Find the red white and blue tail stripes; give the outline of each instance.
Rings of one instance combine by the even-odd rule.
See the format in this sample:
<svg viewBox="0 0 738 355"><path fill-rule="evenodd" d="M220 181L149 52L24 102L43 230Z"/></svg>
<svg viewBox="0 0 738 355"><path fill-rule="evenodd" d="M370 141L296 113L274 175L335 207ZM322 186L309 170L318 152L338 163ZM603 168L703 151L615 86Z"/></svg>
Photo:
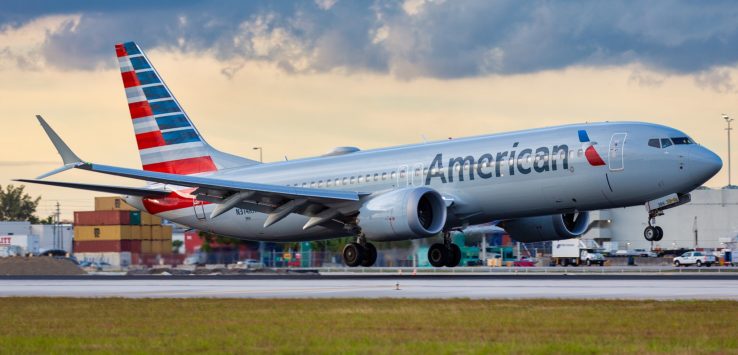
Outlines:
<svg viewBox="0 0 738 355"><path fill-rule="evenodd" d="M578 130L579 140L582 144L582 149L584 150L585 156L590 165L595 166L601 166L606 165L604 161L596 150L595 146L597 142L591 142L586 130Z"/></svg>
<svg viewBox="0 0 738 355"><path fill-rule="evenodd" d="M198 132L142 51L134 42L126 42L115 46L127 99L142 163L144 170L185 175L216 171L217 167L211 155L211 149L202 139Z"/></svg>

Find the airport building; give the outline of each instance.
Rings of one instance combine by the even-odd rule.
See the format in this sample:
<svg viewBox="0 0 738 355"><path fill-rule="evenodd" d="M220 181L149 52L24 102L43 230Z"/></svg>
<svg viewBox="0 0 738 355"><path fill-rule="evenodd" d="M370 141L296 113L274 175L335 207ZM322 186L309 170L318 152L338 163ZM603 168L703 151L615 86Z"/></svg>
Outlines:
<svg viewBox="0 0 738 355"><path fill-rule="evenodd" d="M656 224L664 229L664 239L653 243L653 249L657 250L705 248L714 249L726 248L735 249L738 236L738 189L732 188L715 189L701 188L691 192L691 202L665 211L663 216L656 217ZM652 248L651 242L645 240L643 232L648 222L648 216L644 205L596 211L591 213L591 227L582 238L595 240L601 243L609 242L621 249Z"/></svg>

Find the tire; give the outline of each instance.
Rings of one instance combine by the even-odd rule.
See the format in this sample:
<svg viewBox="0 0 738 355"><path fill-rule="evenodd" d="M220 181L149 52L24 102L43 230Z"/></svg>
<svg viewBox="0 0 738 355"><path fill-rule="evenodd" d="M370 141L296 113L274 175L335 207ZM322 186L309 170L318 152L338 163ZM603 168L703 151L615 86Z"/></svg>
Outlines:
<svg viewBox="0 0 738 355"><path fill-rule="evenodd" d="M599 266L603 267L604 265L604 261L600 261L599 264Z"/></svg>
<svg viewBox="0 0 738 355"><path fill-rule="evenodd" d="M366 243L363 248L364 248L364 254L361 262L361 266L366 267L370 267L374 265L376 261L377 257L377 251L375 247L372 243Z"/></svg>
<svg viewBox="0 0 738 355"><path fill-rule="evenodd" d="M455 244L451 244L448 256L447 262L444 266L451 267L455 267L460 264L461 258L461 251L459 246Z"/></svg>
<svg viewBox="0 0 738 355"><path fill-rule="evenodd" d="M702 265L702 264L701 260L697 260L696 262L696 266L699 267L703 266Z"/></svg>
<svg viewBox="0 0 738 355"><path fill-rule="evenodd" d="M342 255L343 256L343 260L346 265L350 267L355 267L360 265L363 259L364 253L363 247L357 243L349 243L344 247Z"/></svg>
<svg viewBox="0 0 738 355"><path fill-rule="evenodd" d="M706 267L711 267L712 265L712 263L706 263L706 265L705 263Z"/></svg>
<svg viewBox="0 0 738 355"><path fill-rule="evenodd" d="M646 240L650 242L650 241L654 241L654 239L657 235L657 232L655 228L651 226L649 226L645 228L643 233Z"/></svg>
<svg viewBox="0 0 738 355"><path fill-rule="evenodd" d="M682 264L678 261L674 261L674 266L676 267L680 267L681 265Z"/></svg>
<svg viewBox="0 0 738 355"><path fill-rule="evenodd" d="M449 253L447 248L443 244L435 243L429 248L428 253L428 260L430 264L434 267L441 267L445 266L446 262L449 258Z"/></svg>
<svg viewBox="0 0 738 355"><path fill-rule="evenodd" d="M656 235L653 241L661 241L663 238L664 234L663 229L659 226L654 227L654 228L656 232Z"/></svg>
<svg viewBox="0 0 738 355"><path fill-rule="evenodd" d="M586 260L586 265L589 266L593 265L592 264L592 261L589 259Z"/></svg>

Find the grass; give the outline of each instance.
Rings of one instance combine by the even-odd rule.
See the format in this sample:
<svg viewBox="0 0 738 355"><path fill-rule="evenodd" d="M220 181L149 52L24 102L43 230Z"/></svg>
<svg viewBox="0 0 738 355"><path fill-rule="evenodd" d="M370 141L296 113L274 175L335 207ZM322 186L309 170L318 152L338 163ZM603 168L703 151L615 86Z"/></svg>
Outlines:
<svg viewBox="0 0 738 355"><path fill-rule="evenodd" d="M54 298L2 298L0 302L0 353L263 353L496 353L738 353L738 303L729 301L667 301L489 300L318 299L312 300L187 299L76 299Z"/></svg>

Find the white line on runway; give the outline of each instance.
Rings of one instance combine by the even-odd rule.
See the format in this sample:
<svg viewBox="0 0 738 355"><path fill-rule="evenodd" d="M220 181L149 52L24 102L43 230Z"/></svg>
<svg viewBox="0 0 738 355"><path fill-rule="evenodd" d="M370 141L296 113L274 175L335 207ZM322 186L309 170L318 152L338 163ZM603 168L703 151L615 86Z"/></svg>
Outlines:
<svg viewBox="0 0 738 355"><path fill-rule="evenodd" d="M221 298L462 298L488 299L547 298L606 299L725 299L738 300L738 283L730 280L451 280L447 279L431 280L347 280L172 280L162 279L156 281L140 280L0 280L0 297L113 297L136 298L187 298L198 297ZM401 290L395 290L397 281Z"/></svg>

